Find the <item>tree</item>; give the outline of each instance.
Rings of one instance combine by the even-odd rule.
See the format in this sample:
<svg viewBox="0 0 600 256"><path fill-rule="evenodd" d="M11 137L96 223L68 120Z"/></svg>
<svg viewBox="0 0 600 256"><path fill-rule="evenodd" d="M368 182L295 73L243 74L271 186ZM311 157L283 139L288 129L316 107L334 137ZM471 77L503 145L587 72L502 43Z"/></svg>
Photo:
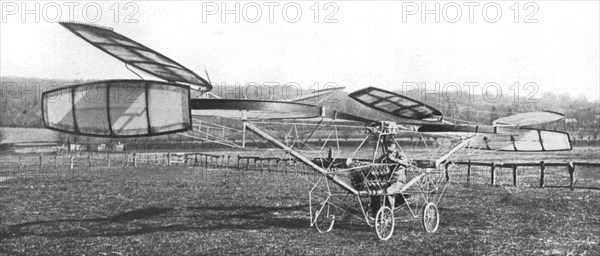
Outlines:
<svg viewBox="0 0 600 256"><path fill-rule="evenodd" d="M2 121L0 118L0 154L2 153L8 145L8 144L3 145L2 142L3 141L7 138L7 134L5 130L2 128L3 124L2 125Z"/></svg>
<svg viewBox="0 0 600 256"><path fill-rule="evenodd" d="M509 116L514 115L514 111L512 107L509 107L506 111L505 116Z"/></svg>
<svg viewBox="0 0 600 256"><path fill-rule="evenodd" d="M0 144L7 136L5 132L2 127L3 127L4 123L2 118L0 118Z"/></svg>
<svg viewBox="0 0 600 256"><path fill-rule="evenodd" d="M490 123L493 123L493 121L497 120L499 117L497 110L495 106L492 106L490 113Z"/></svg>
<svg viewBox="0 0 600 256"><path fill-rule="evenodd" d="M2 128L0 126L0 143L6 138L6 134Z"/></svg>

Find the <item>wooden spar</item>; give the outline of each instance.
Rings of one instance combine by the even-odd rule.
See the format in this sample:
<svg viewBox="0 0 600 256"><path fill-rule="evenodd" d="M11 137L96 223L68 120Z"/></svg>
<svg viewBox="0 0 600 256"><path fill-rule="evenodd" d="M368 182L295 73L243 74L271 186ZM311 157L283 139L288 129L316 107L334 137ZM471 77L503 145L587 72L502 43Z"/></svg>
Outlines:
<svg viewBox="0 0 600 256"><path fill-rule="evenodd" d="M448 157L449 157L457 151L466 146L469 142L469 140L467 139L465 140L464 140L459 144L448 152L448 153L436 160L436 168L440 169L440 164L441 164L446 161Z"/></svg>
<svg viewBox="0 0 600 256"><path fill-rule="evenodd" d="M421 179L425 174L423 171L422 173L412 179L402 187L399 193L403 193L404 192L413 185Z"/></svg>
<svg viewBox="0 0 600 256"><path fill-rule="evenodd" d="M314 170L324 175L329 179L342 187L352 194L358 195L360 193L349 185L345 183L335 176L329 173L324 169L320 167L301 154L295 151L291 148L282 143L275 138L260 129L251 123L245 122L244 125L245 127L270 142L274 144L285 151L312 168Z"/></svg>

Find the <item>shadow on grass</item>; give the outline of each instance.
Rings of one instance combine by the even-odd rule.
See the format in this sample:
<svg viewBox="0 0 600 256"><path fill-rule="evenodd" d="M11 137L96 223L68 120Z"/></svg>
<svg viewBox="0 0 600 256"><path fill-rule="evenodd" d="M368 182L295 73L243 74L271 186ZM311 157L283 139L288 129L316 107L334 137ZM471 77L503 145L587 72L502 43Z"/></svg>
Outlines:
<svg viewBox="0 0 600 256"><path fill-rule="evenodd" d="M110 237L131 236L163 232L189 232L206 233L218 230L257 230L273 228L294 229L309 229L308 204L282 207L250 206L197 206L170 208L152 207L124 212L110 217L102 218L62 219L35 221L0 227L0 240L14 238L32 236L40 236L52 238L73 237ZM367 225L363 223L359 225L344 222L336 223L336 229L362 230L369 229Z"/></svg>
<svg viewBox="0 0 600 256"><path fill-rule="evenodd" d="M113 236L106 232L84 232L93 230L88 227L81 227L82 224L90 226L106 225L108 229L102 231L109 231L110 227L120 223L128 223L133 221L146 219L155 217L169 212L172 209L166 208L149 207L151 208L134 210L118 214L111 217L105 218L71 219L62 219L39 221L29 222L7 226L0 231L0 239L28 236L66 237L75 236ZM133 230L129 235L134 235L141 232ZM113 235L125 235L120 232ZM97 228L94 228L93 231L101 231Z"/></svg>
<svg viewBox="0 0 600 256"><path fill-rule="evenodd" d="M578 189L591 190L595 190L600 191L600 188L596 187L586 186L574 186L573 189ZM569 189L572 187L568 186L561 186L549 185L545 185L544 188L550 188L565 189Z"/></svg>

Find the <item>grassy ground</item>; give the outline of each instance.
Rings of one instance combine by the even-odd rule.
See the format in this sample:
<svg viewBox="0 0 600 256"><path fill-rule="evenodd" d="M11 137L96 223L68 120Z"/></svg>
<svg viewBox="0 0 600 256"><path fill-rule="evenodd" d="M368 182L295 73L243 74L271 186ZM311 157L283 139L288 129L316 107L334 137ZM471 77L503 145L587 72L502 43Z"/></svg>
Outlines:
<svg viewBox="0 0 600 256"><path fill-rule="evenodd" d="M0 254L17 255L184 255L211 254L340 254L477 255L567 255L598 255L600 251L600 195L598 191L580 190L525 188L502 186L451 184L439 208L441 217L440 228L435 234L426 234L418 221L398 223L393 237L387 241L379 241L374 230L363 223L351 222L338 222L330 233L320 234L313 228L309 228L307 185L294 175L249 173L243 177L233 173L201 172L195 169L173 168L165 169L140 170L127 180L118 176L35 179L12 179L0 183Z"/></svg>
<svg viewBox="0 0 600 256"><path fill-rule="evenodd" d="M489 173L486 168L472 170L471 184L467 184L464 172L455 174L439 207L441 219L438 231L433 234L426 234L418 221L398 222L391 240L379 241L374 230L364 223L355 221L337 222L330 233L320 234L309 226L308 184L295 174L247 172L241 175L235 171L213 171L184 167L163 167L107 170L101 173L86 171L67 173L52 168L54 162L44 162L44 172L37 171L36 156L20 173L4 170L4 176L11 178L0 182L0 255L187 255L210 254L324 254L492 255L600 255L600 190L539 189L539 168L519 168L519 187L513 187L511 170L497 170L497 186L490 186ZM502 161L507 162L542 160L553 162L580 161L595 162L600 156L597 148L576 148L572 151L547 154L480 154L474 160ZM600 169L578 167L576 186L600 188ZM547 168L546 185L568 185L568 171L557 168Z"/></svg>

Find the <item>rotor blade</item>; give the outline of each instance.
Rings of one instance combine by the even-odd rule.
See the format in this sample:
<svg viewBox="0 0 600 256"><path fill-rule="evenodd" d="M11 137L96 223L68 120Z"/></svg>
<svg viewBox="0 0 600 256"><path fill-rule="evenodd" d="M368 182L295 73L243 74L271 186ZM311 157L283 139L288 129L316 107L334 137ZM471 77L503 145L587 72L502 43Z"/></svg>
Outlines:
<svg viewBox="0 0 600 256"><path fill-rule="evenodd" d="M158 81L140 80L107 80L75 85L47 91L42 94L42 110L44 126L49 129L73 134L99 137L133 137L152 136L186 131L192 129L190 107L190 88L186 86Z"/></svg>
<svg viewBox="0 0 600 256"><path fill-rule="evenodd" d="M459 124L423 124L418 128L418 132L427 133L481 133L504 134L518 134L517 128L510 127L483 125Z"/></svg>
<svg viewBox="0 0 600 256"><path fill-rule="evenodd" d="M205 73L208 81L210 85L211 84L212 86L212 83L209 76L208 72L205 68Z"/></svg>
<svg viewBox="0 0 600 256"><path fill-rule="evenodd" d="M208 116L223 117L235 119L261 120L272 119L299 119L321 117L321 107L313 105L307 104L279 101L253 100L231 99L192 99L191 102L192 115L197 116Z"/></svg>
<svg viewBox="0 0 600 256"><path fill-rule="evenodd" d="M564 114L548 111L540 111L534 112L522 113L504 117L498 119L493 122L494 125L505 125L522 126L520 127L542 124L551 122L559 120L564 118Z"/></svg>
<svg viewBox="0 0 600 256"><path fill-rule="evenodd" d="M468 147L483 150L511 151L524 152L535 152L556 151L571 150L572 146L570 140L569 134L565 132L551 131L535 129L519 129L519 135L487 134L480 134L470 138Z"/></svg>
<svg viewBox="0 0 600 256"><path fill-rule="evenodd" d="M442 120L443 115L440 111L429 105L411 98L395 93L373 87L370 87L351 93L349 97L368 107L399 117L403 118L430 121L437 121Z"/></svg>
<svg viewBox="0 0 600 256"><path fill-rule="evenodd" d="M191 85L202 91L211 91L212 85L204 79L182 65L163 55L131 39L113 31L114 29L95 25L73 22L60 22L58 23L67 29L90 44L106 53L123 62L147 73L170 82L178 82Z"/></svg>

